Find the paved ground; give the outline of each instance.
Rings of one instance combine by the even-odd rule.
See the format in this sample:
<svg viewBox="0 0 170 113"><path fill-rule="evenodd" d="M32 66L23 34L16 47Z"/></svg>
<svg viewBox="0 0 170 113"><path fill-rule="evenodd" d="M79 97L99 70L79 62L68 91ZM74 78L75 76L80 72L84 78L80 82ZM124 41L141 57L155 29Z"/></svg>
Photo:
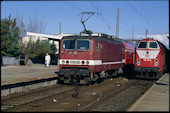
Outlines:
<svg viewBox="0 0 170 113"><path fill-rule="evenodd" d="M56 65L50 65L50 67L48 68L43 66L45 65L41 64L32 64L34 65L22 66L7 66L1 67L1 85L13 84L14 83L25 82L35 80L48 78L55 77L58 75L54 72L58 72L58 66Z"/></svg>
<svg viewBox="0 0 170 113"><path fill-rule="evenodd" d="M159 79L143 96L138 99L139 100L135 102L128 110L129 111L169 111L169 82L169 73L167 73Z"/></svg>

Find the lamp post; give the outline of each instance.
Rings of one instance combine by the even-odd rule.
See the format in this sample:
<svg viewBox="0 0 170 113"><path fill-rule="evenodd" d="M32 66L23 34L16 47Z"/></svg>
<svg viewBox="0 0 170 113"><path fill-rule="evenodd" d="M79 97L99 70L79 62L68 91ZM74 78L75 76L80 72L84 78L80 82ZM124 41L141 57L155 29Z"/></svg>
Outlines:
<svg viewBox="0 0 170 113"><path fill-rule="evenodd" d="M170 39L169 34L170 32L169 32L167 33L166 34L166 35L169 40L169 50L170 48Z"/></svg>
<svg viewBox="0 0 170 113"><path fill-rule="evenodd" d="M169 31L166 35L169 39Z"/></svg>

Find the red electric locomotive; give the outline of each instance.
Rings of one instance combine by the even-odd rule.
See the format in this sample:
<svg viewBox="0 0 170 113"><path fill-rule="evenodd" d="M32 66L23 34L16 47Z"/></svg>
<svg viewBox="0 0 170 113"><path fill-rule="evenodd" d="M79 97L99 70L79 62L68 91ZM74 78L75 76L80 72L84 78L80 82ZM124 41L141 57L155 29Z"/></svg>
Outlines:
<svg viewBox="0 0 170 113"><path fill-rule="evenodd" d="M156 40L149 38L148 38L140 41L136 47L135 52L136 55L135 60L135 67L136 77L139 78L151 78L156 79L160 78L163 74L163 72L165 72L167 68L167 61L168 51L166 47L163 44Z"/></svg>
<svg viewBox="0 0 170 113"><path fill-rule="evenodd" d="M76 80L74 79L79 77L81 85L83 83L87 84L98 80L100 81L103 78L111 77L113 76L117 76L117 74L123 73L123 68L125 64L129 64L133 63L133 51L130 51L134 48L131 48L129 44L124 41L124 44L121 39L115 38L111 38L113 37L103 34L98 34L98 36L71 36L63 37L63 38L60 43L60 47L59 74L59 82L63 81L65 83L71 83L72 80ZM128 59L126 59L127 53L132 53L128 57Z"/></svg>

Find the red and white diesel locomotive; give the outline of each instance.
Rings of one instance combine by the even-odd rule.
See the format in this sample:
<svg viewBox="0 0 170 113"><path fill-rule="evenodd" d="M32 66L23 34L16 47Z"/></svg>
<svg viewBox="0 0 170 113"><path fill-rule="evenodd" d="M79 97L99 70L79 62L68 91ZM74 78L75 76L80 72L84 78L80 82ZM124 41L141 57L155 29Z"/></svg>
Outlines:
<svg viewBox="0 0 170 113"><path fill-rule="evenodd" d="M161 43L159 41L149 38L148 38L140 41L136 47L135 52L135 67L136 77L139 78L151 78L156 79L160 78L163 74L163 72L165 72L167 68L168 52L167 48Z"/></svg>
<svg viewBox="0 0 170 113"><path fill-rule="evenodd" d="M59 81L63 81L65 83L69 83L76 78L80 78L80 83L87 83L87 84L101 79L104 78L115 76L120 73L123 73L123 68L125 64L133 64L134 59L134 54L135 46L122 40L117 38L113 38L110 36L103 34L99 34L96 36L91 35L87 36L69 36L63 37L63 38L60 42L60 49L59 70Z"/></svg>

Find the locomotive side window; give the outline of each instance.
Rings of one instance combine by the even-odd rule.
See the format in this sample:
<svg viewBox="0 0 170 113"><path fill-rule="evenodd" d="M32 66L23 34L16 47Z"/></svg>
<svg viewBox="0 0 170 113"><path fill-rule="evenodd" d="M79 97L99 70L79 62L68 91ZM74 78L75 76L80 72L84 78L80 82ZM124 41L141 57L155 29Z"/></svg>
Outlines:
<svg viewBox="0 0 170 113"><path fill-rule="evenodd" d="M149 42L149 48L158 48L158 46L156 42Z"/></svg>
<svg viewBox="0 0 170 113"><path fill-rule="evenodd" d="M140 45L139 43L138 48L147 48L147 42L140 42Z"/></svg>
<svg viewBox="0 0 170 113"><path fill-rule="evenodd" d="M89 44L90 44L88 40L77 40L77 49L80 50L88 50L89 48Z"/></svg>
<svg viewBox="0 0 170 113"><path fill-rule="evenodd" d="M96 47L96 51L99 51L99 42L97 40Z"/></svg>
<svg viewBox="0 0 170 113"><path fill-rule="evenodd" d="M75 49L75 40L64 40L63 43L63 49Z"/></svg>

